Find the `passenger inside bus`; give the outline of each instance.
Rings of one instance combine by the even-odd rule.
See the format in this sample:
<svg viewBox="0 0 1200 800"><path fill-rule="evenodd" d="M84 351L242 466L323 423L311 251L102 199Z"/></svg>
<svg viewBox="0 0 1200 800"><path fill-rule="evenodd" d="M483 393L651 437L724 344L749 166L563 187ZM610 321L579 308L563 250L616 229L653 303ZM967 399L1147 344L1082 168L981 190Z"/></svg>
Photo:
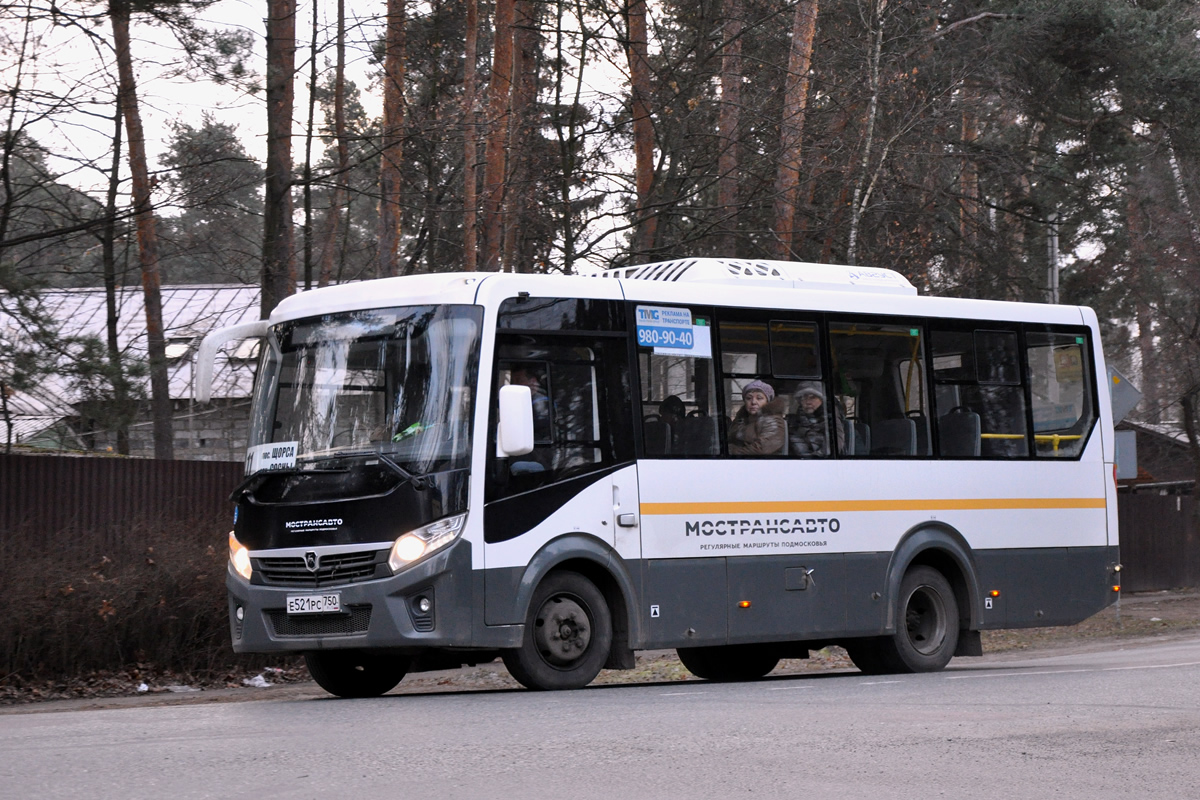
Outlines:
<svg viewBox="0 0 1200 800"><path fill-rule="evenodd" d="M677 425L686 415L686 409L682 400L677 395L670 395L663 400L659 407L659 415L662 421L671 426L673 431Z"/></svg>
<svg viewBox="0 0 1200 800"><path fill-rule="evenodd" d="M786 423L784 417L787 411L787 397L776 399L773 387L761 380L754 379L742 388L743 405L735 415L729 426L728 441L730 455L771 455L784 453L787 441Z"/></svg>
<svg viewBox="0 0 1200 800"><path fill-rule="evenodd" d="M827 414L824 402L825 398L823 388L819 382L809 381L801 384L794 394L796 405L794 414L788 421L789 455L801 457L825 457L830 455ZM839 449L844 449L844 422L835 426L839 441Z"/></svg>

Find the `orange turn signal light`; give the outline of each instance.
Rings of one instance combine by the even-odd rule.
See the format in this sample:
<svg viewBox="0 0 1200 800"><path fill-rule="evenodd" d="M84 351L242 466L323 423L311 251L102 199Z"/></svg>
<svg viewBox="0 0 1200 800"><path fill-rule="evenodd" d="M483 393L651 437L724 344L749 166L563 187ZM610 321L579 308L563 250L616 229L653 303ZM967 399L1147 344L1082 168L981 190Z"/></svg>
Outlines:
<svg viewBox="0 0 1200 800"><path fill-rule="evenodd" d="M993 598L998 598L1000 595L1000 591L998 590L991 590L989 594Z"/></svg>
<svg viewBox="0 0 1200 800"><path fill-rule="evenodd" d="M1122 586L1118 585L1113 585L1112 587L1112 591L1115 592L1120 592Z"/></svg>
<svg viewBox="0 0 1200 800"><path fill-rule="evenodd" d="M743 600L744 601L739 601L738 606L743 609L751 607L751 601Z"/></svg>

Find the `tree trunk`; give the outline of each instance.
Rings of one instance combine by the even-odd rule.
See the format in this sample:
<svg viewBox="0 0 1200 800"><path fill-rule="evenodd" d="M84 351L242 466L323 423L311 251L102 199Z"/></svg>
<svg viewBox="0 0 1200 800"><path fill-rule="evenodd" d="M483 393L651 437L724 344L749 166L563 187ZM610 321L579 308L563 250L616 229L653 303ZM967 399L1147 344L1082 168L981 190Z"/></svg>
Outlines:
<svg viewBox="0 0 1200 800"><path fill-rule="evenodd" d="M265 319L279 302L295 290L295 277L291 185L292 156L291 151L291 134L294 99L295 22L296 10L295 0L268 0L266 97L267 105L267 157L265 177L264 238L261 309L261 316Z"/></svg>
<svg viewBox="0 0 1200 800"><path fill-rule="evenodd" d="M12 452L12 445L14 424L8 401L10 393L10 388L4 381L0 380L0 418L4 419L6 432L5 441L5 454L9 456Z"/></svg>
<svg viewBox="0 0 1200 800"><path fill-rule="evenodd" d="M871 32L873 42L868 54L868 77L870 93L862 153L850 208L850 225L847 249L847 264L856 265L858 256L858 237L862 214L869 199L869 191L864 198L864 192L870 165L875 126L881 89L880 78L880 65L883 37L883 25L882 12L887 0L876 0L872 9L872 23L877 26Z"/></svg>
<svg viewBox="0 0 1200 800"><path fill-rule="evenodd" d="M628 37L627 50L631 88L631 109L635 163L635 180L636 202L634 221L633 253L635 257L649 253L653 249L656 236L657 218L651 207L654 172L654 131L650 114L651 74L648 56L648 40L646 0L627 0L625 11Z"/></svg>
<svg viewBox="0 0 1200 800"><path fill-rule="evenodd" d="M575 250L576 234L574 216L571 212L574 205L572 190L577 179L575 163L578 122L579 98L582 89L583 65L587 63L589 41L586 28L582 26L578 53L573 55L579 59L580 68L575 77L575 90L572 96L574 102L568 103L565 17L566 18L567 3L557 3L554 12L554 52L564 54L550 62L554 65L554 99L550 106L550 125L558 142L558 160L556 188L559 207L557 234L562 236L563 272L569 276L575 272ZM577 9L581 0L575 0Z"/></svg>
<svg viewBox="0 0 1200 800"><path fill-rule="evenodd" d="M540 45L537 11L532 0L516 0L514 4L514 41L512 94L510 104L508 158L509 162L504 217L506 221L502 260L503 270L513 272L526 272L531 270L521 236L534 201L532 192L533 172L532 160L534 156L531 145L537 133L536 114L536 103L538 92L538 78L537 55Z"/></svg>
<svg viewBox="0 0 1200 800"><path fill-rule="evenodd" d="M329 209L319 277L319 286L327 286L330 282L336 257L339 253L338 241L342 226L342 206L346 203L349 162L345 112L345 0L337 0L336 62L334 94L334 130L337 152L337 172L334 191Z"/></svg>
<svg viewBox="0 0 1200 800"><path fill-rule="evenodd" d="M145 307L152 400L153 434L155 459L173 460L173 408L170 396L161 303L161 280L159 268L157 232L151 197L152 188L148 170L144 137L137 98L130 44L130 9L126 0L111 0L109 10L113 28L115 53L118 67L120 104L125 119L132 186Z"/></svg>
<svg viewBox="0 0 1200 800"><path fill-rule="evenodd" d="M978 122L970 106L973 97L971 91L964 86L961 90L963 102L961 117L960 141L963 154L959 180L959 233L961 253L960 270L967 269L966 262L971 262L975 260L979 210L980 183L978 169L973 157L973 151L979 136Z"/></svg>
<svg viewBox="0 0 1200 800"><path fill-rule="evenodd" d="M781 122L781 143L775 190L775 220L776 256L785 259L794 256L795 222L799 192L803 133L805 122L809 76L818 12L818 0L800 0L796 6Z"/></svg>
<svg viewBox="0 0 1200 800"><path fill-rule="evenodd" d="M305 132L305 149L303 171L303 226L302 230L304 291L312 289L313 274L312 144L314 138L318 69L318 15L319 3L314 0L312 8L307 113L307 124Z"/></svg>
<svg viewBox="0 0 1200 800"><path fill-rule="evenodd" d="M489 95L483 197L483 245L481 257L483 270L494 271L500 269L504 228L503 212L506 188L507 162L505 148L508 132L508 116L511 94L513 57L514 53L513 26L515 11L515 0L497 0L495 8L493 61L488 90Z"/></svg>
<svg viewBox="0 0 1200 800"><path fill-rule="evenodd" d="M1195 389L1190 388L1180 398L1183 414L1184 427L1188 438L1189 448L1193 463L1194 478L1200 486L1200 418L1198 414L1197 400L1200 395ZM1195 536L1200 529L1200 502L1194 502L1193 510L1192 530L1189 534L1189 538Z"/></svg>
<svg viewBox="0 0 1200 800"><path fill-rule="evenodd" d="M101 233L102 264L106 303L106 345L111 374L114 402L120 415L116 430L117 452L122 455L130 455L129 429L124 412L129 400L129 389L118 341L119 312L116 299L116 261L115 246L117 222L116 205L120 182L120 165L122 149L122 113L120 99L118 95L114 116L114 128L112 140L112 156L105 208L106 221Z"/></svg>
<svg viewBox="0 0 1200 800"><path fill-rule="evenodd" d="M463 268L468 271L475 271L477 267L477 232L478 218L477 175L477 136L476 119L478 16L478 0L466 0L466 33L464 75L463 110L464 162Z"/></svg>
<svg viewBox="0 0 1200 800"><path fill-rule="evenodd" d="M738 133L742 100L742 50L743 12L742 0L726 0L721 71L721 104L719 109L718 126L721 150L718 159L718 204L722 218L721 226L725 230L718 238L722 256L736 256L739 209L738 205L739 193L740 159Z"/></svg>
<svg viewBox="0 0 1200 800"><path fill-rule="evenodd" d="M390 277L399 274L402 195L401 173L403 154L406 0L388 0L384 63L383 124L381 147L378 264L377 274L382 277Z"/></svg>

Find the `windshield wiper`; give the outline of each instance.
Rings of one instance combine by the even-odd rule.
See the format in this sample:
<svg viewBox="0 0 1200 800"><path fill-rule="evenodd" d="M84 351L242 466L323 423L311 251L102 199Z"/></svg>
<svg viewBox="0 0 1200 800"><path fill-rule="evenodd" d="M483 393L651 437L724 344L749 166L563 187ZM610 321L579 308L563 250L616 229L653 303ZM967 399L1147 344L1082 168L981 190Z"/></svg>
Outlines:
<svg viewBox="0 0 1200 800"><path fill-rule="evenodd" d="M429 478L423 474L411 471L401 466L391 458L383 453L382 450L378 450L373 453L385 465L403 479L407 480L412 483L413 487L418 490L424 490L428 488L432 485Z"/></svg>
<svg viewBox="0 0 1200 800"><path fill-rule="evenodd" d="M303 474L332 473L345 473L350 471L346 468L288 468L286 469L262 470L246 477L232 492L229 499L236 502L245 494L252 494L261 484L267 478L275 476L290 476Z"/></svg>

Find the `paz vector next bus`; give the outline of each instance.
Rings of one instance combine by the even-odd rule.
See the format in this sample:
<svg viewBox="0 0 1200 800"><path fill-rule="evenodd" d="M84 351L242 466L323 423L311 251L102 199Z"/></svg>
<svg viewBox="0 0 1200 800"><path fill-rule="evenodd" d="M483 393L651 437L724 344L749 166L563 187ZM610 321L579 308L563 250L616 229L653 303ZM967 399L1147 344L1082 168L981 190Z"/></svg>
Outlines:
<svg viewBox="0 0 1200 800"><path fill-rule="evenodd" d="M582 688L603 668L632 668L635 650L676 648L685 667L702 679L747 681L824 645L841 645L865 673L939 671L954 656L981 655L981 630L1073 624L1114 602L1119 578L1113 423L1096 315L1088 308L919 296L909 281L891 270L777 262L690 259L617 269L596 277L475 273L417 275L336 286L290 296L265 320L212 332L200 348L196 394L207 401L215 357L228 342L261 337L245 480L237 487L227 584L233 646L237 652L303 652L315 681L336 696L374 696L391 690L407 673L502 659L517 681L532 689ZM752 448L732 444L748 423L764 434Z"/></svg>

